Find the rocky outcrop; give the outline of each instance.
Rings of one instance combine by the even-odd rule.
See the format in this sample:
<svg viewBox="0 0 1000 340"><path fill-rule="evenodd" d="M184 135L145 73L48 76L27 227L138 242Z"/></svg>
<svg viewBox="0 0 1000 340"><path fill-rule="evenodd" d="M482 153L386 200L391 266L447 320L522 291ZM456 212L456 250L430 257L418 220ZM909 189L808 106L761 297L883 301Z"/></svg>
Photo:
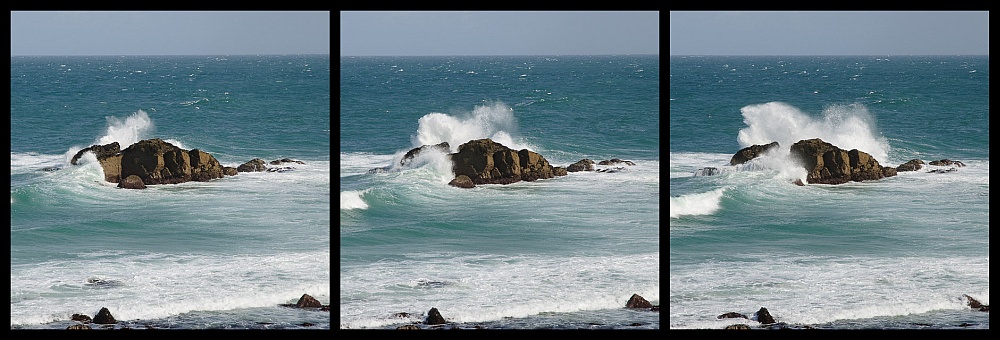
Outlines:
<svg viewBox="0 0 1000 340"><path fill-rule="evenodd" d="M779 146L778 142L773 142L768 144L762 145L753 145L749 147L744 148L740 150L732 157L730 161L730 165L735 165L742 164L753 159L770 150Z"/></svg>
<svg viewBox="0 0 1000 340"><path fill-rule="evenodd" d="M102 308L93 319L93 324L113 324L117 323L117 322L110 312L106 307L102 307Z"/></svg>
<svg viewBox="0 0 1000 340"><path fill-rule="evenodd" d="M224 177L224 172L222 166L214 157L207 153L196 149L188 151L177 147L160 139L150 139L140 141L121 151L121 177L126 178L133 175L138 176L146 185L173 184L191 181L205 181Z"/></svg>
<svg viewBox="0 0 1000 340"><path fill-rule="evenodd" d="M432 307L428 313L427 319L423 322L426 324L431 325L445 324L446 322L437 309Z"/></svg>
<svg viewBox="0 0 1000 340"><path fill-rule="evenodd" d="M237 167L237 172L264 172L267 168L266 163L263 159L255 158Z"/></svg>
<svg viewBox="0 0 1000 340"><path fill-rule="evenodd" d="M727 312L729 313L725 313L718 316L717 319L730 318L740 318L749 319L747 316L736 312Z"/></svg>
<svg viewBox="0 0 1000 340"><path fill-rule="evenodd" d="M749 330L752 328L745 324L733 324L735 325L730 325L725 327L724 329L729 330Z"/></svg>
<svg viewBox="0 0 1000 340"><path fill-rule="evenodd" d="M83 324L76 324L68 327L67 326L67 330L90 330L92 329L88 326Z"/></svg>
<svg viewBox="0 0 1000 340"><path fill-rule="evenodd" d="M552 178L563 172L555 170L543 156L526 149L517 151L488 139L471 140L460 146L458 152L450 155L453 165L453 169L456 176L467 176L475 185L486 184L508 184L520 181L531 181Z"/></svg>
<svg viewBox="0 0 1000 340"><path fill-rule="evenodd" d="M579 161L570 165L566 168L567 172L591 171L595 170L594 169L593 165L596 163L592 160L588 159L583 159Z"/></svg>
<svg viewBox="0 0 1000 340"><path fill-rule="evenodd" d="M120 144L117 142L113 142L105 145L93 145L87 148L81 150L77 153L74 156L71 160L71 165L77 165L78 160L82 157L84 153L89 152L93 152L98 160L116 155L120 152Z"/></svg>
<svg viewBox="0 0 1000 340"><path fill-rule="evenodd" d="M303 294L300 298L296 304L296 308L320 308L324 306L317 300L311 296L307 294Z"/></svg>
<svg viewBox="0 0 1000 340"><path fill-rule="evenodd" d="M120 181L117 187L127 189L145 189L146 187L144 183L141 178L136 175L131 175L124 179L125 180Z"/></svg>
<svg viewBox="0 0 1000 340"><path fill-rule="evenodd" d="M707 167L696 170L694 176L698 177L701 176L712 176L721 174L721 172L718 168L714 167Z"/></svg>
<svg viewBox="0 0 1000 340"><path fill-rule="evenodd" d="M762 307L761 308L761 309L756 313L757 321L761 323L762 325L771 324L775 323L775 322L774 318L770 315L768 310L766 308Z"/></svg>
<svg viewBox="0 0 1000 340"><path fill-rule="evenodd" d="M973 309L975 309L979 311L988 312L989 312L989 305L984 305L982 304L978 301L968 295L963 295L967 300L967 304Z"/></svg>
<svg viewBox="0 0 1000 340"><path fill-rule="evenodd" d="M802 140L792 145L790 149L792 156L798 159L807 172L807 182L814 184L840 184L852 181L860 181L875 180L895 175L895 169L886 170L870 155L856 149L845 151L818 138L816 139Z"/></svg>
<svg viewBox="0 0 1000 340"><path fill-rule="evenodd" d="M633 294L627 302L625 308L653 308L652 304L645 299L641 296L637 294Z"/></svg>
<svg viewBox="0 0 1000 340"><path fill-rule="evenodd" d="M923 161L919 159L913 159L896 167L897 172L911 171L915 171L922 168Z"/></svg>
<svg viewBox="0 0 1000 340"><path fill-rule="evenodd" d="M121 180L121 159L122 157L119 142L113 142L105 145L93 145L78 152L71 160L71 164L77 165L79 160L86 152L90 152L94 153L104 172L106 182L117 183Z"/></svg>
<svg viewBox="0 0 1000 340"><path fill-rule="evenodd" d="M413 161L411 160L425 150L430 149L436 149L446 154L450 153L450 146L448 142L444 142L434 145L424 145L420 147L409 150L403 157L400 161L400 165L404 166Z"/></svg>
<svg viewBox="0 0 1000 340"><path fill-rule="evenodd" d="M70 317L72 321L77 321L85 323L91 323L92 319L87 315L81 314L74 314Z"/></svg>

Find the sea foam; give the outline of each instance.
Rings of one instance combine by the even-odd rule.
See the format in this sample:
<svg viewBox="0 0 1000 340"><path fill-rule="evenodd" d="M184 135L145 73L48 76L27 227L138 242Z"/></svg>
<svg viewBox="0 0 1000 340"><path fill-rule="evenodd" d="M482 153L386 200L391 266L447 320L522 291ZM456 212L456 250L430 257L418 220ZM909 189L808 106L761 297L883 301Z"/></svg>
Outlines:
<svg viewBox="0 0 1000 340"><path fill-rule="evenodd" d="M684 215L709 215L720 209L721 198L725 192L726 188L720 188L714 190L702 193L692 194L675 197L670 197L670 218L677 218Z"/></svg>
<svg viewBox="0 0 1000 340"><path fill-rule="evenodd" d="M814 118L787 103L777 102L749 105L740 109L747 127L740 130L738 134L738 141L743 148L756 144L761 145L776 141L786 150L794 143L806 139L819 138L844 150L858 149L867 153L884 165L888 162L889 145L887 139L876 132L873 116L863 104L831 105L824 109L822 118Z"/></svg>
<svg viewBox="0 0 1000 340"><path fill-rule="evenodd" d="M123 149L135 143L149 135L154 130L154 126L150 118L144 110L139 110L123 120L116 117L107 117L108 125L105 135L99 138L97 144L103 145L114 142L118 142Z"/></svg>
<svg viewBox="0 0 1000 340"><path fill-rule="evenodd" d="M472 112L455 116L434 112L421 117L418 121L417 134L411 138L414 147L448 142L452 152L457 152L460 145L472 140L489 138L496 142L513 149L533 149L530 145L515 140L517 132L517 121L513 109L501 102L491 102L483 105L476 106Z"/></svg>
<svg viewBox="0 0 1000 340"><path fill-rule="evenodd" d="M371 190L366 188L366 190L356 191L345 191L341 192L340 199L340 204L341 210L366 209L370 206L362 199L362 195Z"/></svg>

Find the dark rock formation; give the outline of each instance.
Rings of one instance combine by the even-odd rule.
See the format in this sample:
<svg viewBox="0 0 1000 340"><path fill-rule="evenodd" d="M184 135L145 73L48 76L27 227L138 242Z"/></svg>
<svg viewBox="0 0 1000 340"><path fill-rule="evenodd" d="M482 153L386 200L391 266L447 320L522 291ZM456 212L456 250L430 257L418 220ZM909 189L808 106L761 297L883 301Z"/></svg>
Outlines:
<svg viewBox="0 0 1000 340"><path fill-rule="evenodd" d="M544 157L527 149L516 151L493 141L489 139L481 139L467 142L459 147L459 152L450 155L454 165L453 169L456 177L464 175L470 178L472 182L478 185L483 184L508 184L520 181L530 181L551 178L558 174Z"/></svg>
<svg viewBox="0 0 1000 340"><path fill-rule="evenodd" d="M583 159L570 165L566 168L567 172L591 171L595 170L594 169L593 165L596 163L592 160L588 159Z"/></svg>
<svg viewBox="0 0 1000 340"><path fill-rule="evenodd" d="M919 159L914 159L902 164L895 169L900 172L907 171L914 171L918 170L922 168L923 161Z"/></svg>
<svg viewBox="0 0 1000 340"><path fill-rule="evenodd" d="M167 184L173 184L191 181L205 181L223 177L224 172L220 163L212 155L196 149L188 151L177 147L160 139L146 139L138 142L121 151L121 179L136 174L146 185Z"/></svg>
<svg viewBox="0 0 1000 340"><path fill-rule="evenodd" d="M93 323L98 324L113 324L117 323L117 322L110 312L106 307L102 307L102 308L93 319Z"/></svg>
<svg viewBox="0 0 1000 340"><path fill-rule="evenodd" d="M428 313L427 320L423 323L430 325L446 324L446 322L437 309L432 307Z"/></svg>
<svg viewBox="0 0 1000 340"><path fill-rule="evenodd" d="M414 325L403 325L396 328L398 330L420 330L420 328L418 326Z"/></svg>
<svg viewBox="0 0 1000 340"><path fill-rule="evenodd" d="M136 175L131 175L124 179L125 180L120 181L117 187L127 189L145 189L146 187L144 183L141 178Z"/></svg>
<svg viewBox="0 0 1000 340"><path fill-rule="evenodd" d="M553 167L553 175L556 176L564 176L568 175L568 172L566 168L558 167Z"/></svg>
<svg viewBox="0 0 1000 340"><path fill-rule="evenodd" d="M744 148L740 150L731 158L730 165L735 165L742 164L757 157L766 152L770 150L779 146L778 142L773 142L768 144L762 145L753 145L749 147Z"/></svg>
<svg viewBox="0 0 1000 340"><path fill-rule="evenodd" d="M757 321L764 325L768 324L772 324L776 322L775 321L773 317L771 316L766 308L763 307L756 313Z"/></svg>
<svg viewBox="0 0 1000 340"><path fill-rule="evenodd" d="M223 167L223 171L224 175L229 176L234 176L238 174L238 169L233 167Z"/></svg>
<svg viewBox="0 0 1000 340"><path fill-rule="evenodd" d="M598 165L613 165L623 163L630 166L634 166L635 164L636 163L630 161L614 158L610 160L599 161Z"/></svg>
<svg viewBox="0 0 1000 340"><path fill-rule="evenodd" d="M68 327L67 326L67 330L90 330L92 329L88 326L83 324L76 324Z"/></svg>
<svg viewBox="0 0 1000 340"><path fill-rule="evenodd" d="M311 296L307 294L303 294L300 298L296 304L296 308L319 308L323 306L320 302Z"/></svg>
<svg viewBox="0 0 1000 340"><path fill-rule="evenodd" d="M117 142L113 142L105 145L93 145L87 148L81 150L77 153L74 156L71 160L71 165L77 165L77 161L82 157L85 152L93 152L97 158L99 160L103 158L107 158L113 156L121 151L120 148L120 144Z"/></svg>
<svg viewBox="0 0 1000 340"><path fill-rule="evenodd" d="M747 316L736 312L729 312L718 316L717 319L730 318L740 318L749 319Z"/></svg>
<svg viewBox="0 0 1000 340"><path fill-rule="evenodd" d="M85 323L89 323L93 321L92 320L88 315L80 314L74 314L70 317L72 321L77 321Z"/></svg>
<svg viewBox="0 0 1000 340"><path fill-rule="evenodd" d="M978 301L971 297L967 295L962 295L967 299L968 303L968 306L979 311L988 312L989 312L989 305L983 305Z"/></svg>
<svg viewBox="0 0 1000 340"><path fill-rule="evenodd" d="M278 165L284 163L293 163L302 164L304 165L305 163L301 161L295 160L288 158L282 158L284 159L275 160L270 162L271 165Z"/></svg>
<svg viewBox="0 0 1000 340"><path fill-rule="evenodd" d="M461 188L471 188L475 187L475 183L466 175L460 175L447 184Z"/></svg>
<svg viewBox="0 0 1000 340"><path fill-rule="evenodd" d="M934 169L927 172L928 173L944 173L957 171L957 169L953 167L952 168L944 169Z"/></svg>
<svg viewBox="0 0 1000 340"><path fill-rule="evenodd" d="M249 161L237 167L237 172L261 172L267 169L265 161L256 157L255 159Z"/></svg>
<svg viewBox="0 0 1000 340"><path fill-rule="evenodd" d="M650 308L654 307L645 299L637 294L633 294L627 302L625 308Z"/></svg>
<svg viewBox="0 0 1000 340"><path fill-rule="evenodd" d="M940 166L945 166L954 165L959 167L963 167L966 165L965 164L959 161L954 161L947 159L943 159L936 161L932 161L927 164L931 165Z"/></svg>
<svg viewBox="0 0 1000 340"><path fill-rule="evenodd" d="M269 168L265 171L270 172L276 172L281 173L288 172L296 170L294 167L283 167L279 168L275 167L276 168Z"/></svg>
<svg viewBox="0 0 1000 340"><path fill-rule="evenodd" d="M435 145L424 145L420 147L409 150L403 157L400 161L400 165L404 166L412 162L412 159L418 155L423 151L430 148L437 149L441 151L446 154L450 153L450 146L447 142L443 142Z"/></svg>
<svg viewBox="0 0 1000 340"><path fill-rule="evenodd" d="M748 325L744 324L733 324L735 325L730 325L725 327L724 329L728 330L732 329L737 330L747 330L751 329Z"/></svg>
<svg viewBox="0 0 1000 340"><path fill-rule="evenodd" d="M802 140L792 145L790 149L792 156L797 158L807 171L808 175L806 179L808 183L831 184L840 184L852 181L876 180L895 174L895 170L884 170L878 162L867 153L854 149L847 151L818 139Z"/></svg>

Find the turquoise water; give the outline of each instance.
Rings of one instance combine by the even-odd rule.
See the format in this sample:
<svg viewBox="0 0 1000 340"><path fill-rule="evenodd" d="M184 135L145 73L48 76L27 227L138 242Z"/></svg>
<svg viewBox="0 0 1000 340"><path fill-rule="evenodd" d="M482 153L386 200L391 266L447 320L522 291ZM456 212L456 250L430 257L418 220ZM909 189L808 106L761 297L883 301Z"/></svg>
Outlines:
<svg viewBox="0 0 1000 340"><path fill-rule="evenodd" d="M117 320L160 328L330 328L328 312L309 314L276 306L283 303L295 303L302 294L309 294L328 305L332 299L330 291L330 57L325 55L307 56L177 56L11 57L11 328L65 328L72 313L93 315L106 306ZM183 148L208 151L225 166L236 166L256 157L269 160L289 157L306 162L294 171L281 173L245 173L213 181L154 186L144 190L121 190L103 180L102 170L92 157L76 167L68 164L71 157L83 147L117 141L124 147L145 138L161 138ZM93 285L91 279L109 281L113 285Z"/></svg>
<svg viewBox="0 0 1000 340"><path fill-rule="evenodd" d="M778 322L820 328L989 328L989 314L969 310L961 296L965 293L988 305L989 294L989 56L728 57L670 57L670 328L722 328L737 321L757 325L756 321L717 320L715 316L733 311L749 315L764 306ZM787 148L796 141L818 137L841 148L867 151L883 165L895 167L915 157L928 162L941 159L960 160L968 166L946 173L927 173L932 169L949 169L933 166L878 181L797 187L789 182L804 175L803 170L786 160ZM741 166L728 166L733 153L744 147L778 141L783 151ZM702 167L719 167L721 176L693 176Z"/></svg>
<svg viewBox="0 0 1000 340"><path fill-rule="evenodd" d="M395 328L406 323L419 322L432 306L457 327L659 329L659 313L630 311L622 308L633 293L659 305L659 165L659 56L518 56L514 57L342 57L340 97L340 328ZM530 148L556 166L567 166L584 158L599 160L618 158L637 163L618 173L578 172L554 179L461 189L446 185L454 176L444 153L421 154L411 166L370 174L367 170L395 165L409 148L448 141L454 153L461 143L485 137L515 149ZM395 313L409 313L409 317L394 317Z"/></svg>

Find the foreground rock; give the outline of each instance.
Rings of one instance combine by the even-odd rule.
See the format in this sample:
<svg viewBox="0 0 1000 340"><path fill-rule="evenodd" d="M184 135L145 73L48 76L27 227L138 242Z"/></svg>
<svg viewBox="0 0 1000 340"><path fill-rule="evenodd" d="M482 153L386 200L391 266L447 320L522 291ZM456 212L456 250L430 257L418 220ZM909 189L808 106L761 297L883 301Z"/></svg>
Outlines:
<svg viewBox="0 0 1000 340"><path fill-rule="evenodd" d="M468 176L464 175L460 175L447 184L461 188L474 188L475 184Z"/></svg>
<svg viewBox="0 0 1000 340"><path fill-rule="evenodd" d="M775 322L774 318L770 315L768 310L766 308L762 307L756 314L757 320L759 322L763 325L776 323Z"/></svg>
<svg viewBox="0 0 1000 340"><path fill-rule="evenodd" d="M779 146L778 142L773 142L768 144L762 145L753 145L749 147L744 148L740 150L731 158L730 165L735 165L742 164L753 159L770 150Z"/></svg>
<svg viewBox="0 0 1000 340"><path fill-rule="evenodd" d="M725 327L724 329L729 330L749 330L751 329L748 325L744 324L733 324L735 325L730 325Z"/></svg>
<svg viewBox="0 0 1000 340"><path fill-rule="evenodd" d="M311 296L307 294L303 294L296 304L296 308L321 308L322 304L317 300Z"/></svg>
<svg viewBox="0 0 1000 340"><path fill-rule="evenodd" d="M626 308L653 308L652 304L645 299L641 296L637 294L633 294L627 302L626 304Z"/></svg>
<svg viewBox="0 0 1000 340"><path fill-rule="evenodd" d="M989 305L983 305L978 301L968 295L963 295L967 300L967 304L973 309L975 309L979 311L988 312L989 312Z"/></svg>
<svg viewBox="0 0 1000 340"><path fill-rule="evenodd" d="M145 189L146 187L142 179L135 175L131 175L118 183L118 188L131 189Z"/></svg>
<svg viewBox="0 0 1000 340"><path fill-rule="evenodd" d="M909 161L898 166L896 169L899 172L910 171L914 171L918 170L922 168L923 161L919 159L913 159Z"/></svg>
<svg viewBox="0 0 1000 340"><path fill-rule="evenodd" d="M423 322L426 324L431 325L445 324L446 322L437 309L432 307L428 313L427 319Z"/></svg>
<svg viewBox="0 0 1000 340"><path fill-rule="evenodd" d="M790 149L792 157L796 157L807 171L807 183L816 184L840 184L852 181L858 181L875 180L896 175L895 168L881 166L871 155L853 148L849 151L843 150L829 143L816 139L802 140L792 145Z"/></svg>
<svg viewBox="0 0 1000 340"><path fill-rule="evenodd" d="M566 168L567 172L591 171L593 171L595 162L589 159L583 159L570 165Z"/></svg>
<svg viewBox="0 0 1000 340"><path fill-rule="evenodd" d="M102 307L102 308L93 319L93 324L113 324L117 323L117 322L110 312L106 307Z"/></svg>
<svg viewBox="0 0 1000 340"><path fill-rule="evenodd" d="M456 179L460 176L467 176L475 185L486 184L508 184L522 181L532 181L551 178L561 174L565 174L565 170L560 171L551 166L547 160L537 153L524 149L518 151L514 150L488 139L471 140L460 146L458 153L450 154Z"/></svg>
<svg viewBox="0 0 1000 340"><path fill-rule="evenodd" d="M71 164L77 165L79 160L86 152L90 152L94 153L105 174L105 181L113 183L118 183L121 178L121 163L122 155L120 150L120 146L118 142L114 142L104 145L93 145L78 152L71 160Z"/></svg>
<svg viewBox="0 0 1000 340"><path fill-rule="evenodd" d="M87 152L93 152L98 160L105 158L112 157L120 152L120 144L117 142L113 142L105 145L93 145L87 148L81 150L77 153L74 156L71 160L71 165L77 165L80 158Z"/></svg>
<svg viewBox="0 0 1000 340"><path fill-rule="evenodd" d="M438 150L446 154L450 153L450 146L448 142L444 142L434 145L424 145L420 147L409 150L403 157L400 161L400 165L403 166L407 165L413 161L411 160L425 150L434 149Z"/></svg>

